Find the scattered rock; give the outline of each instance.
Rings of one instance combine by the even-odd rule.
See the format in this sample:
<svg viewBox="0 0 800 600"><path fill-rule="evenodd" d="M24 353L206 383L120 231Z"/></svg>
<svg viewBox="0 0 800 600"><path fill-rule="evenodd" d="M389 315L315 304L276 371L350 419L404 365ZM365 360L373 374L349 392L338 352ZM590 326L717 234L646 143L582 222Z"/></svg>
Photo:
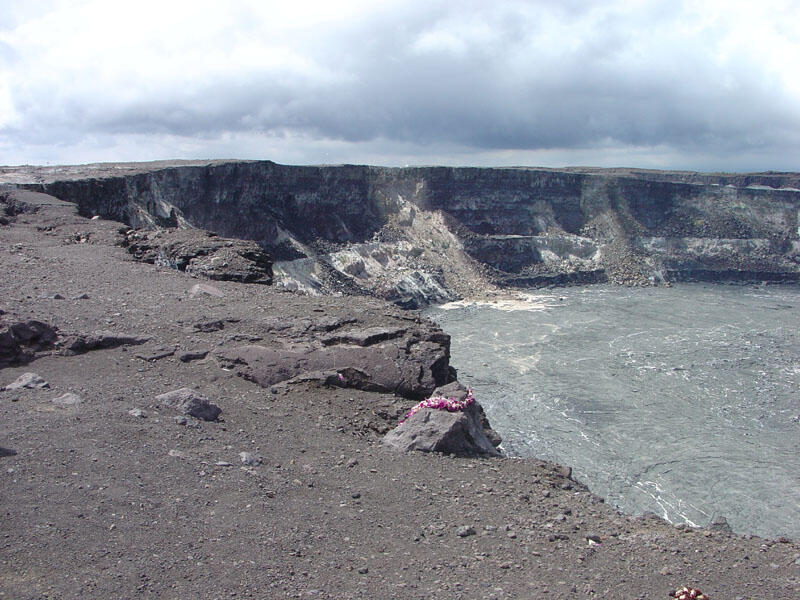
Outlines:
<svg viewBox="0 0 800 600"><path fill-rule="evenodd" d="M471 536L477 534L473 527L467 526L461 526L457 529L456 534L460 537L466 537Z"/></svg>
<svg viewBox="0 0 800 600"><path fill-rule="evenodd" d="M147 414L142 409L138 408L134 408L130 410L129 409L128 414L131 416L139 418L146 418Z"/></svg>
<svg viewBox="0 0 800 600"><path fill-rule="evenodd" d="M600 544L602 541L601 536L600 536L596 534L588 534L585 536L587 541L597 543L595 544Z"/></svg>
<svg viewBox="0 0 800 600"><path fill-rule="evenodd" d="M28 372L30 373L25 373L19 377L13 382L1 389L8 391L22 389L38 389L49 388L49 383L37 374Z"/></svg>
<svg viewBox="0 0 800 600"><path fill-rule="evenodd" d="M136 357L150 362L162 359L174 355L176 350L175 346L170 346L168 347L160 347L148 352L144 352L135 354Z"/></svg>
<svg viewBox="0 0 800 600"><path fill-rule="evenodd" d="M203 283L199 283L192 286L189 291L189 295L193 298L200 294L205 294L217 297L224 297L224 293L216 287L212 285Z"/></svg>
<svg viewBox="0 0 800 600"><path fill-rule="evenodd" d="M723 533L732 533L732 529L724 516L720 515L713 519L709 526L710 531L715 531Z"/></svg>
<svg viewBox="0 0 800 600"><path fill-rule="evenodd" d="M222 330L224 327L224 322L221 320L214 320L212 321L206 321L195 323L193 327L195 331L200 332L208 333Z"/></svg>
<svg viewBox="0 0 800 600"><path fill-rule="evenodd" d="M247 466L254 466L261 463L261 459L249 452L244 451L239 453L239 456L242 463Z"/></svg>
<svg viewBox="0 0 800 600"><path fill-rule="evenodd" d="M187 351L182 353L178 355L178 359L182 362L190 362L196 360L201 360L205 358L209 354L209 350L202 350L198 351Z"/></svg>
<svg viewBox="0 0 800 600"><path fill-rule="evenodd" d="M82 293L82 294L75 296L71 299L76 300L83 300L90 299L90 296L86 293Z"/></svg>
<svg viewBox="0 0 800 600"><path fill-rule="evenodd" d="M52 402L57 404L66 406L75 405L82 403L83 401L76 393L68 392L64 394L53 399Z"/></svg>
<svg viewBox="0 0 800 600"><path fill-rule="evenodd" d="M572 475L572 468L568 466L562 465L557 465L555 468L556 472L561 476L567 479L570 479Z"/></svg>
<svg viewBox="0 0 800 600"><path fill-rule="evenodd" d="M62 347L62 353L68 356L80 354L91 351L101 349L108 349L128 345L140 345L146 343L151 338L123 334L107 331L99 331L89 334L80 334L67 337L58 344Z"/></svg>
<svg viewBox="0 0 800 600"><path fill-rule="evenodd" d="M175 408L190 416L207 421L212 421L216 420L222 411L218 406L212 403L205 397L191 389L186 387L156 396L155 399L157 403Z"/></svg>

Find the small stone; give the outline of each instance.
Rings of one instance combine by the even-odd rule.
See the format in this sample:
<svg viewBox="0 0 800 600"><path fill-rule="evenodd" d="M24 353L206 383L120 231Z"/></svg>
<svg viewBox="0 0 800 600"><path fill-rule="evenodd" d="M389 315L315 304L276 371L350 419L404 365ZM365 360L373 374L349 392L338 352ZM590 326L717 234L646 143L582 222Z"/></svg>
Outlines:
<svg viewBox="0 0 800 600"><path fill-rule="evenodd" d="M174 417L175 422L179 425L187 425L188 421L186 417L181 415Z"/></svg>
<svg viewBox="0 0 800 600"><path fill-rule="evenodd" d="M136 357L149 362L152 362L174 355L176 348L174 347L160 347L148 352L140 352L133 355Z"/></svg>
<svg viewBox="0 0 800 600"><path fill-rule="evenodd" d="M231 467L232 465L232 463L225 461L216 461L215 464L216 466L223 467Z"/></svg>
<svg viewBox="0 0 800 600"><path fill-rule="evenodd" d="M81 404L82 400L79 396L71 392L68 392L52 400L54 403L67 406Z"/></svg>
<svg viewBox="0 0 800 600"><path fill-rule="evenodd" d="M471 536L476 534L475 530L469 526L462 526L457 529L456 534L460 537L466 537Z"/></svg>
<svg viewBox="0 0 800 600"><path fill-rule="evenodd" d="M560 475L568 479L572 477L572 471L571 467L563 465L557 465L556 472Z"/></svg>
<svg viewBox="0 0 800 600"><path fill-rule="evenodd" d="M358 459L352 458L347 462L346 466L349 468L351 468L359 464L359 461L357 460Z"/></svg>
<svg viewBox="0 0 800 600"><path fill-rule="evenodd" d="M362 567L358 569L358 573L361 574L367 574L369 571L370 570L366 567Z"/></svg>
<svg viewBox="0 0 800 600"><path fill-rule="evenodd" d="M254 466L261 463L261 459L249 452L244 451L239 453L239 456L242 463L247 466Z"/></svg>
<svg viewBox="0 0 800 600"><path fill-rule="evenodd" d="M196 360L201 360L205 358L209 354L209 350L200 350L196 351L190 351L184 352L178 355L178 359L182 362L190 362Z"/></svg>
<svg viewBox="0 0 800 600"><path fill-rule="evenodd" d="M90 299L90 296L86 293L82 293L82 294L75 296L71 299L76 300L83 300Z"/></svg>
<svg viewBox="0 0 800 600"><path fill-rule="evenodd" d="M189 295L193 298L199 294L206 294L217 297L224 297L224 293L216 287L212 285L205 283L198 283L191 287L189 291Z"/></svg>
<svg viewBox="0 0 800 600"><path fill-rule="evenodd" d="M710 530L725 533L732 533L732 531L729 524L724 516L721 515L714 518L709 527Z"/></svg>
<svg viewBox="0 0 800 600"><path fill-rule="evenodd" d="M140 408L134 408L130 410L129 409L128 414L131 416L139 418L146 418L147 416L145 412Z"/></svg>
<svg viewBox="0 0 800 600"><path fill-rule="evenodd" d="M1 389L7 391L22 389L38 389L49 388L49 383L37 374L28 372L30 373L25 373L19 377L13 382Z"/></svg>
<svg viewBox="0 0 800 600"><path fill-rule="evenodd" d="M587 540L596 544L600 544L602 540L600 536L596 534L587 534L586 537Z"/></svg>
<svg viewBox="0 0 800 600"><path fill-rule="evenodd" d="M355 492L351 494L351 498L355 499L359 499L361 496L360 492Z"/></svg>

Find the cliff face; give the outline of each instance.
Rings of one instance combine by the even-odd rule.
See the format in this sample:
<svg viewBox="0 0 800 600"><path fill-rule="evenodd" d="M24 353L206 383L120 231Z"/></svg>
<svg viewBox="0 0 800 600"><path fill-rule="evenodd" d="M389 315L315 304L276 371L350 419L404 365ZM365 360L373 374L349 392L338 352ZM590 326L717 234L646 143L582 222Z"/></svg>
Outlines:
<svg viewBox="0 0 800 600"><path fill-rule="evenodd" d="M141 167L131 174L83 178L72 172L68 180L52 176L39 183L23 185L77 203L82 213L121 220L135 227L180 226L210 229L224 236L255 240L274 255L277 284L313 292L352 291L376 294L408 307L443 300L501 285L535 285L607 281L639 284L682 279L795 281L800 279L799 191L793 187L800 179L797 174L700 174L627 170L421 167L400 169L360 166L298 167L265 162L219 162L203 165Z"/></svg>

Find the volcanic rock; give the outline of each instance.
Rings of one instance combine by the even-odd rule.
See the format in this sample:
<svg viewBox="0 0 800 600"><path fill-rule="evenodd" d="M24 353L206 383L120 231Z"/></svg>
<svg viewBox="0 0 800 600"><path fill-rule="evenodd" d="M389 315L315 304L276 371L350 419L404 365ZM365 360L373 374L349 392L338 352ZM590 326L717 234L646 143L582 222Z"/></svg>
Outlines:
<svg viewBox="0 0 800 600"><path fill-rule="evenodd" d="M67 337L58 344L62 347L62 353L66 355L74 355L96 350L113 348L126 345L140 345L146 343L151 338L123 334L107 331L100 331L88 334L79 334Z"/></svg>
<svg viewBox="0 0 800 600"><path fill-rule="evenodd" d="M82 398L76 394L71 392L67 392L57 397L52 400L53 403L65 406L70 406L79 404L83 402Z"/></svg>
<svg viewBox="0 0 800 600"><path fill-rule="evenodd" d="M156 396L155 399L157 403L175 408L188 415L196 418L208 421L215 421L222 412L218 406L212 403L204 396L189 388L184 387L179 389Z"/></svg>
<svg viewBox="0 0 800 600"><path fill-rule="evenodd" d="M485 431L482 421L487 422L487 429L499 446L499 436L490 428L482 409L476 401L461 411L455 412L425 408L420 410L385 436L382 443L391 449L403 451L419 450L425 452L439 452L461 456L497 456L501 455ZM467 395L467 389L457 382L436 389L433 395L463 400Z"/></svg>
<svg viewBox="0 0 800 600"><path fill-rule="evenodd" d="M34 358L36 352L47 349L52 348L58 337L56 328L40 321L30 320L21 321L8 325L4 330L0 330L0 367L28 362Z"/></svg>
<svg viewBox="0 0 800 600"><path fill-rule="evenodd" d="M272 282L272 262L270 256L254 242L245 240L222 238L213 233L197 229L181 229L171 228L158 231L146 231L128 230L122 243L137 260L168 267L183 271L193 276L209 279L268 284Z"/></svg>
<svg viewBox="0 0 800 600"><path fill-rule="evenodd" d="M13 382L1 389L7 391L22 389L40 389L49 387L49 383L36 373L24 373Z"/></svg>
<svg viewBox="0 0 800 600"><path fill-rule="evenodd" d="M412 327L407 329L369 329L323 338L324 347L308 347L300 350L251 345L230 349L222 348L215 355L221 366L235 371L238 375L267 387L293 378L305 373L334 371L340 373L345 386L368 391L389 392L412 398L420 398L429 394L439 385L444 385L452 379L449 368L449 337L441 332ZM326 380L331 373L325 373Z"/></svg>

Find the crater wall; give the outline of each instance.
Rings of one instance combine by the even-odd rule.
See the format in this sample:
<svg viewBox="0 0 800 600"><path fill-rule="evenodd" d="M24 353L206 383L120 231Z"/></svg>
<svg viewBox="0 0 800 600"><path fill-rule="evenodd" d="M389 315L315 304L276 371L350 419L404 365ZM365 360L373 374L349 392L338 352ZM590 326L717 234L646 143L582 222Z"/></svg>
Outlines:
<svg viewBox="0 0 800 600"><path fill-rule="evenodd" d="M82 213L120 220L134 227L196 227L258 242L275 257L277 284L314 293L371 293L410 307L510 285L542 285L604 281L627 284L643 284L685 279L797 281L800 276L799 224L800 178L796 173L708 174L631 170L572 169L331 166L287 166L268 161L218 161L206 164L129 165L123 174L73 167L68 176L40 173L38 182L16 183L78 204Z"/></svg>

